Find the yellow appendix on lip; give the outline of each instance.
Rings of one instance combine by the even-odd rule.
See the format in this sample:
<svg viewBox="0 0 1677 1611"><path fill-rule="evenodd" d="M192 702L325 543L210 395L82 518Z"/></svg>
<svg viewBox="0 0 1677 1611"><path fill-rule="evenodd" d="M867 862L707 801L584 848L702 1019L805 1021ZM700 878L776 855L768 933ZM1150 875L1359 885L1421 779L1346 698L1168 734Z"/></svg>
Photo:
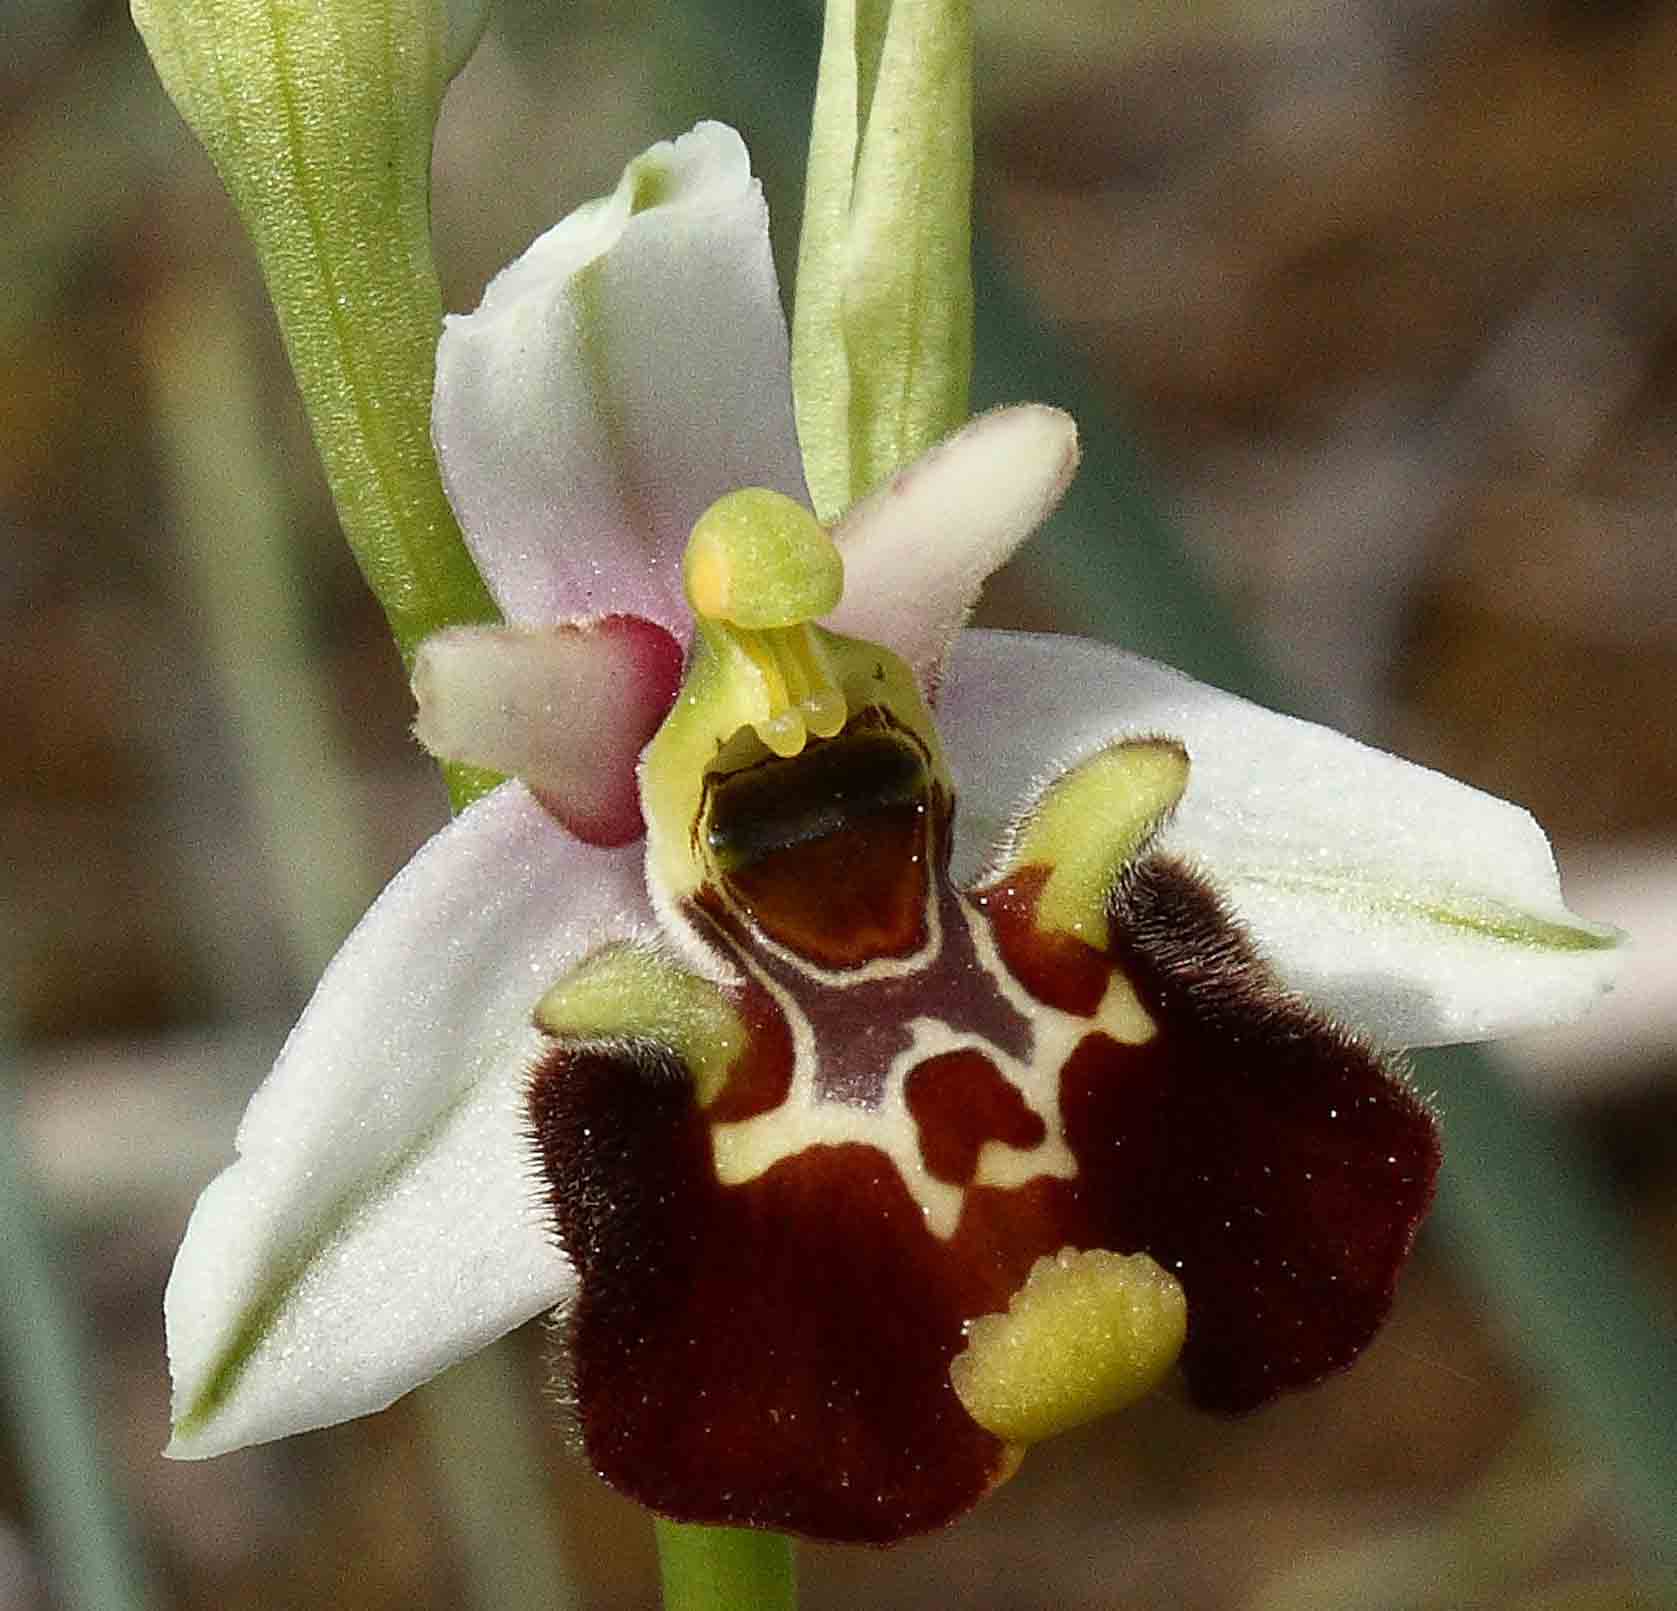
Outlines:
<svg viewBox="0 0 1677 1611"><path fill-rule="evenodd" d="M1083 1251L1068 1248L1038 1260L1005 1312L983 1316L969 1323L967 1348L951 1362L949 1379L972 1420L1009 1444L1028 1445L1124 1408L1154 1389L1173 1365L1186 1337L1186 1302L1181 1286L1147 1254L1122 1255L1099 1249Z"/></svg>

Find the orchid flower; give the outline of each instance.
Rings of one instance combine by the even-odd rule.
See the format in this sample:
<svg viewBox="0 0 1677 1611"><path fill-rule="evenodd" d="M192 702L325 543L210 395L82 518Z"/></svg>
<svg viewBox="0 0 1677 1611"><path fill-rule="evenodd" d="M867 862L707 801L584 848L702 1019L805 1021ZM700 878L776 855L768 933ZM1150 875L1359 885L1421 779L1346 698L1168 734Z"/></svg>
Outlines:
<svg viewBox="0 0 1677 1611"><path fill-rule="evenodd" d="M1494 1035L1576 1015L1609 980L1613 935L1567 913L1545 837L1525 812L1422 769L1089 641L962 629L982 581L1050 511L1076 467L1076 429L1057 410L1025 405L976 418L825 529L808 509L764 205L739 137L712 123L636 159L617 188L542 236L441 339L433 430L449 498L507 625L440 633L418 657L419 736L434 753L512 775L418 852L344 944L242 1122L237 1158L198 1202L166 1296L177 1456L198 1457L373 1411L527 1318L558 1308L583 1447L608 1480L667 1516L883 1542L950 1521L1010 1473L1031 1442L1131 1401L1176 1370L1197 1403L1236 1413L1344 1367L1373 1336L1432 1190L1438 1143L1395 1048Z"/></svg>

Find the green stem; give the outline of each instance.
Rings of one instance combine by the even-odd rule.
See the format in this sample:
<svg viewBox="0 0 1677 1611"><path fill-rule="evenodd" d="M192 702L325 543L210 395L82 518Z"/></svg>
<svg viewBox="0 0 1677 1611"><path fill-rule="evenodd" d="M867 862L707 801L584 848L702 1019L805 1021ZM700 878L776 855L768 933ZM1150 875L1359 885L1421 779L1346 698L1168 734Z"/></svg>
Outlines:
<svg viewBox="0 0 1677 1611"><path fill-rule="evenodd" d="M655 1518L665 1611L792 1611L798 1601L792 1540L778 1533L742 1529L695 1526Z"/></svg>

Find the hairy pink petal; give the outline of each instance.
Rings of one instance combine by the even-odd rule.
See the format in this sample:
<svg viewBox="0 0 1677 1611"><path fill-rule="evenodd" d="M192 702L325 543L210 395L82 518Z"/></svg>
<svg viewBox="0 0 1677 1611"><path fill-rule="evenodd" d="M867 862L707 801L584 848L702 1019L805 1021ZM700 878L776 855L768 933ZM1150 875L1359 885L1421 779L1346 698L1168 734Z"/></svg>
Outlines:
<svg viewBox="0 0 1677 1611"><path fill-rule="evenodd" d="M988 576L1007 560L1059 502L1074 473L1078 455L1076 426L1068 414L1032 404L994 410L972 421L910 465L844 516L833 533L845 562L845 596L828 623L839 632L889 646L913 665L925 689L935 688L947 649L970 613Z"/></svg>
<svg viewBox="0 0 1677 1611"><path fill-rule="evenodd" d="M418 706L415 734L434 755L515 775L531 787L560 821L584 842L604 846L625 845L643 833L636 768L639 754L669 711L679 688L683 655L674 638L662 628L637 616L612 616L591 623L540 628L461 627L434 634L421 646L412 678Z"/></svg>

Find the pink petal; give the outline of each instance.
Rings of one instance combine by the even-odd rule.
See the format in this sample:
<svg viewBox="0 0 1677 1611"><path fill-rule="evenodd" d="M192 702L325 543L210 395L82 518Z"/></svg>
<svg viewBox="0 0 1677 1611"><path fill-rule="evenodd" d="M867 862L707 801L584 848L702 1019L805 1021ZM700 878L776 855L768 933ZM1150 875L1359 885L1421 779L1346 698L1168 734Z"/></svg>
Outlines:
<svg viewBox="0 0 1677 1611"><path fill-rule="evenodd" d="M845 597L828 622L837 631L887 645L909 661L927 689L935 688L946 651L973 608L985 581L1048 516L1070 483L1078 459L1076 424L1064 412L1039 405L1020 405L982 415L936 446L845 515L833 532L845 562Z"/></svg>
<svg viewBox="0 0 1677 1611"><path fill-rule="evenodd" d="M636 616L614 616L592 623L539 628L467 627L438 632L424 642L415 661L413 685L419 708L414 734L437 757L519 776L578 838L601 847L627 844L643 833L636 770L639 754L671 708L680 685L683 654L668 631Z"/></svg>

